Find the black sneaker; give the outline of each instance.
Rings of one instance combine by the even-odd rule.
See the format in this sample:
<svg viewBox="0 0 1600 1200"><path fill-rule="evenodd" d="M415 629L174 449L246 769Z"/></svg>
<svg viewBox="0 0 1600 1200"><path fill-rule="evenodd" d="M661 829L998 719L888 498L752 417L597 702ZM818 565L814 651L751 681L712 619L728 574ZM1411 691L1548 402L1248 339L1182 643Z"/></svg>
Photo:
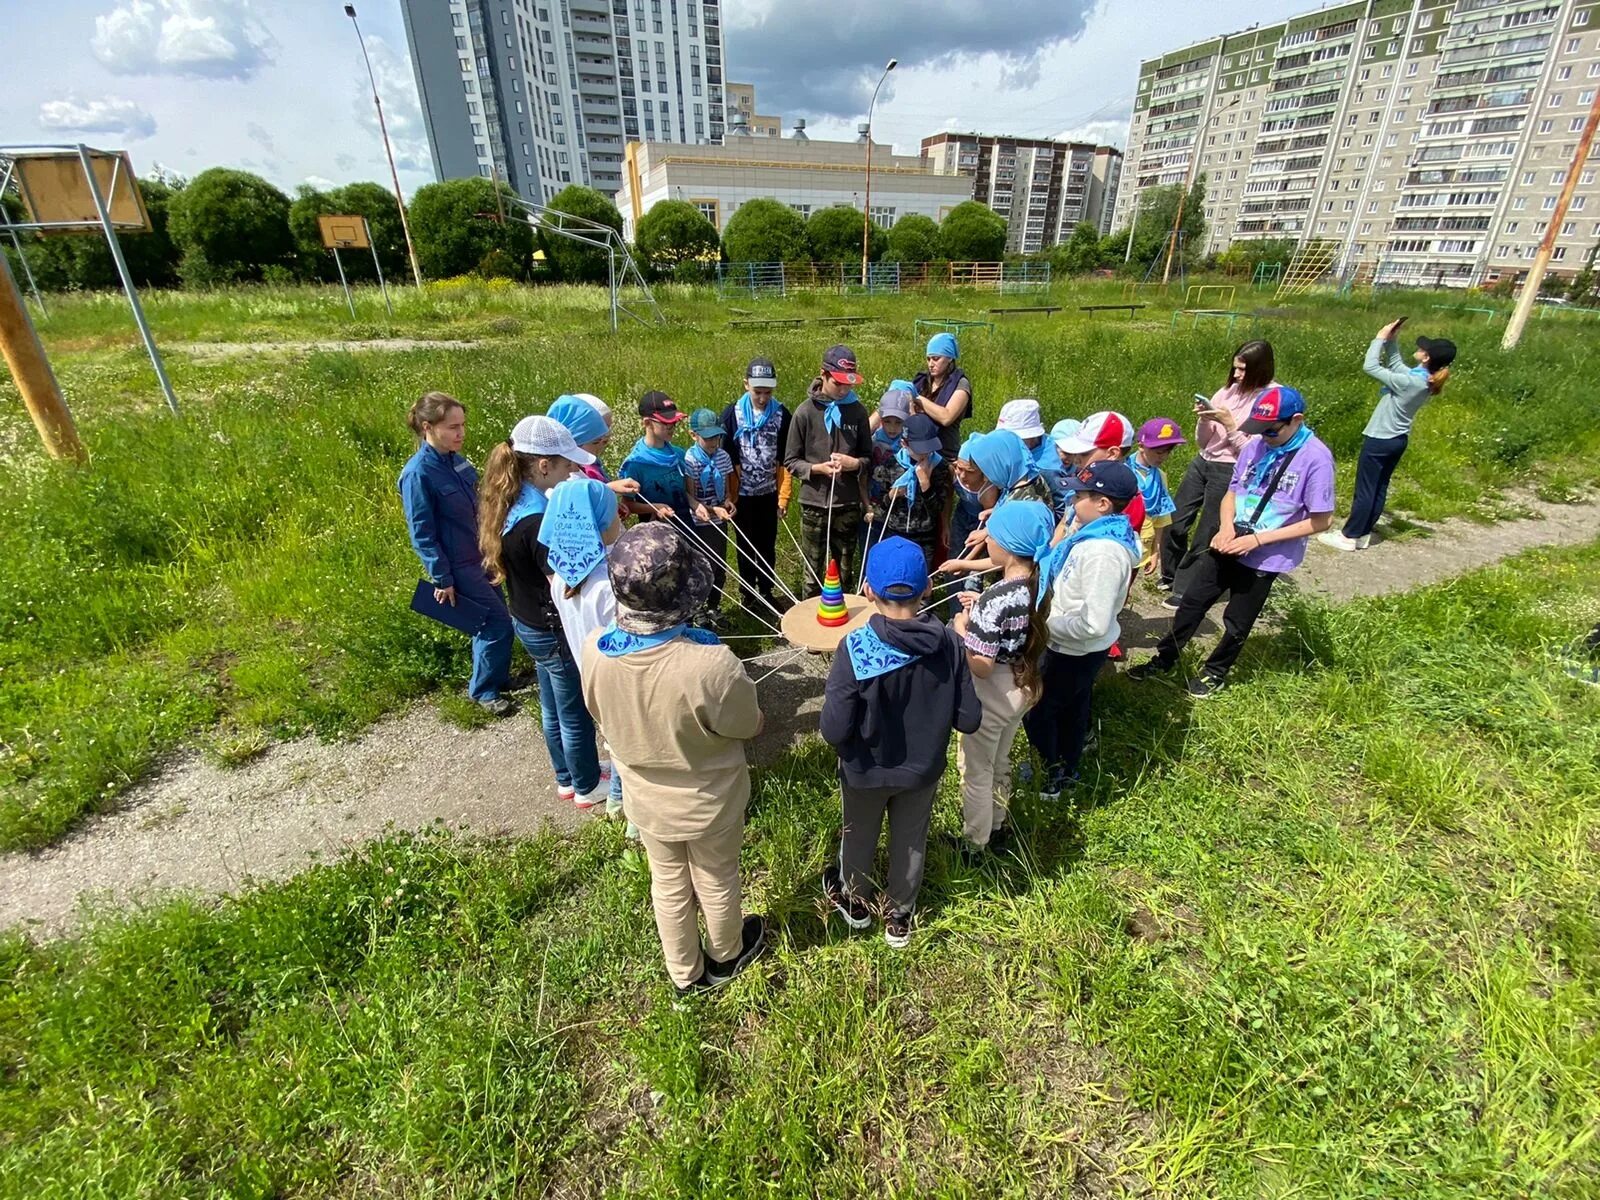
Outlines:
<svg viewBox="0 0 1600 1200"><path fill-rule="evenodd" d="M1162 607L1176 611L1181 607L1182 602L1182 598L1175 594L1168 594L1161 602Z"/></svg>
<svg viewBox="0 0 1600 1200"><path fill-rule="evenodd" d="M493 698L477 702L492 717L503 718L511 715L517 711L517 707L514 702L503 696L498 696Z"/></svg>
<svg viewBox="0 0 1600 1200"><path fill-rule="evenodd" d="M677 1001L680 1003L692 996L711 990L716 985L711 982L708 974L704 969L699 977L687 985L675 987Z"/></svg>
<svg viewBox="0 0 1600 1200"><path fill-rule="evenodd" d="M1189 695L1197 699L1211 698L1226 687L1226 681L1224 677L1201 673L1190 680L1186 689Z"/></svg>
<svg viewBox="0 0 1600 1200"><path fill-rule="evenodd" d="M1039 794L1041 799L1053 801L1059 800L1064 792L1068 792L1074 789L1081 781L1081 774L1068 774L1063 771L1052 771L1042 786Z"/></svg>
<svg viewBox="0 0 1600 1200"><path fill-rule="evenodd" d="M897 949L905 948L909 943L913 918L912 911L893 911L885 918L884 935L886 943L891 947Z"/></svg>
<svg viewBox="0 0 1600 1200"><path fill-rule="evenodd" d="M1164 663L1158 658L1153 657L1144 662L1126 669L1126 677L1133 681L1141 681L1148 680L1167 673L1172 669L1171 665Z"/></svg>
<svg viewBox="0 0 1600 1200"><path fill-rule="evenodd" d="M849 895L843 884L842 878L836 865L824 869L823 888L826 898L850 929L858 931L868 928L871 923L871 912L865 903Z"/></svg>
<svg viewBox="0 0 1600 1200"><path fill-rule="evenodd" d="M742 942L740 952L731 959L723 961L707 959L704 975L710 986L715 987L728 982L753 962L765 949L765 931L763 918L757 914L744 917L742 929Z"/></svg>

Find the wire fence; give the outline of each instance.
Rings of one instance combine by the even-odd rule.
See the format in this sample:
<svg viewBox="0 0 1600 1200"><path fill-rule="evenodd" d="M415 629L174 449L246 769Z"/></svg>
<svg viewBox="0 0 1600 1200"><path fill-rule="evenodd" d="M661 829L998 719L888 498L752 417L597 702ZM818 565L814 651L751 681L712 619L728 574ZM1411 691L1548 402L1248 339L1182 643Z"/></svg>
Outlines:
<svg viewBox="0 0 1600 1200"><path fill-rule="evenodd" d="M756 299L806 293L847 295L898 294L904 291L942 288L970 288L1008 294L1047 292L1051 281L1051 265L1047 262L975 262L869 263L864 284L860 263L766 263L737 262L716 264L716 283L720 298L739 297Z"/></svg>

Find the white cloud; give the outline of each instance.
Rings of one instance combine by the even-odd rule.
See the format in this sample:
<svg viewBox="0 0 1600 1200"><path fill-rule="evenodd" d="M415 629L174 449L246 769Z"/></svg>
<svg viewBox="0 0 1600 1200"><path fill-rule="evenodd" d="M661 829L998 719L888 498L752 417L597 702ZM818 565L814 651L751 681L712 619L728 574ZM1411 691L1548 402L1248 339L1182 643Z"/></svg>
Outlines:
<svg viewBox="0 0 1600 1200"><path fill-rule="evenodd" d="M110 72L133 75L167 75L196 78L247 80L272 61L277 44L262 23L255 17L249 0L125 0L108 13L97 17L91 45L95 56Z"/></svg>
<svg viewBox="0 0 1600 1200"><path fill-rule="evenodd" d="M319 191L328 191L338 186L336 182L320 175L311 174L302 179L302 184Z"/></svg>
<svg viewBox="0 0 1600 1200"><path fill-rule="evenodd" d="M426 138L425 124L409 59L402 53L398 53L381 37L367 36L366 44L384 111L384 116L398 169L431 173L433 168ZM371 136L377 151L381 153L380 129L369 82L362 71L355 89L354 110L357 121Z"/></svg>
<svg viewBox="0 0 1600 1200"><path fill-rule="evenodd" d="M69 94L66 98L48 101L40 105L38 123L42 129L90 133L117 134L133 140L151 137L156 131L157 125L154 117L134 101L111 96L94 99L83 99Z"/></svg>
<svg viewBox="0 0 1600 1200"><path fill-rule="evenodd" d="M1056 141L1092 142L1098 145L1109 145L1122 148L1126 145L1129 121L1126 117L1121 119L1096 120L1083 123L1053 135Z"/></svg>

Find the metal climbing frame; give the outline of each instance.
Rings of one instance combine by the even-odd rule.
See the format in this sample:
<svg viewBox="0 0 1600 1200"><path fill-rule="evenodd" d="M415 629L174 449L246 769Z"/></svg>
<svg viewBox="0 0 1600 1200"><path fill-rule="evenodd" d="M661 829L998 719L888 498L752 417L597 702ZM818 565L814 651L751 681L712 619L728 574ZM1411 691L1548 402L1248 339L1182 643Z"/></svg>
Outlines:
<svg viewBox="0 0 1600 1200"><path fill-rule="evenodd" d="M1312 242L1297 250L1280 282L1275 298L1281 298L1305 293L1323 279L1333 265L1338 249L1330 242Z"/></svg>
<svg viewBox="0 0 1600 1200"><path fill-rule="evenodd" d="M529 224L539 231L606 251L608 258L608 281L611 331L618 331L620 313L644 324L665 324L665 317L620 233L613 227L507 194L503 200L520 208ZM634 286L643 294L639 312L621 302L622 289Z"/></svg>

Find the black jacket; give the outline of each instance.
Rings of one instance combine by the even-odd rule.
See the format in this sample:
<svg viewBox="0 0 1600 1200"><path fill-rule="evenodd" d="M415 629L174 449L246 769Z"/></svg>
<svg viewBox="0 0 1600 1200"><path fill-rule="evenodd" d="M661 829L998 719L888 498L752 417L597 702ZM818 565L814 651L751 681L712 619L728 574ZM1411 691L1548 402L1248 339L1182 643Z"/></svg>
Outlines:
<svg viewBox="0 0 1600 1200"><path fill-rule="evenodd" d="M903 667L860 683L855 677L846 648L841 641L828 678L820 723L821 736L838 751L844 779L853 786L909 788L937 781L945 770L951 729L966 733L976 732L983 717L963 649L956 634L932 616L897 621L875 613L868 624L887 645L920 657Z"/></svg>

